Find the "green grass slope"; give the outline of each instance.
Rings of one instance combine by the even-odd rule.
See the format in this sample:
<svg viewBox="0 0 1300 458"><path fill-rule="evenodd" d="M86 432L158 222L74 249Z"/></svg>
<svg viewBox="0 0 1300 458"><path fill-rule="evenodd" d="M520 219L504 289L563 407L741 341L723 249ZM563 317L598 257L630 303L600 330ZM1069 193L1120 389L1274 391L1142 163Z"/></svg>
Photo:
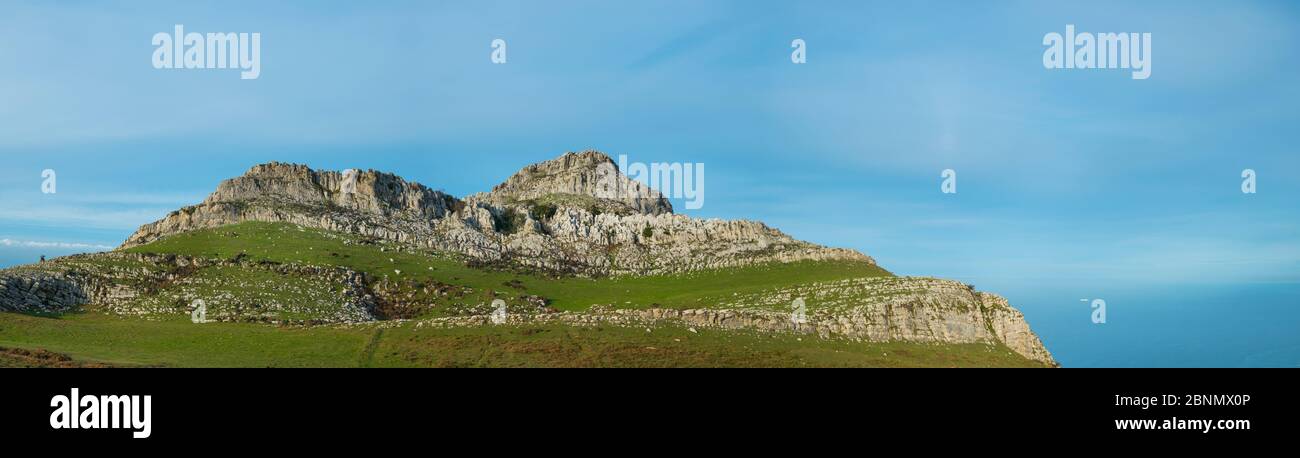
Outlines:
<svg viewBox="0 0 1300 458"><path fill-rule="evenodd" d="M313 277L225 265L196 268L181 273L116 255L93 255L62 259L25 269L142 272L150 292L130 304L149 319L117 316L91 303L84 312L53 316L0 313L0 349L0 366L68 366L87 365L196 367L1043 367L998 344L873 343L800 335L737 330L689 329L672 323L652 328L554 324L448 327L426 326L420 321L304 326L247 322L191 323L186 311L191 298L210 298L209 317L236 303L239 315L307 320L337 310L337 286ZM559 277L543 272L476 267L457 257L281 223L246 223L182 234L130 249L127 253L177 255L220 260L238 259L250 265L341 267L368 274L384 317L419 319L487 312L481 307L500 297L513 305L544 301L550 308L581 312L597 305L619 308L705 308L764 302L776 291L804 289L829 282L894 281L890 272L864 262L800 262L661 276L597 278ZM829 306L855 298L838 296L823 301ZM828 289L866 295L838 283Z"/></svg>
<svg viewBox="0 0 1300 458"><path fill-rule="evenodd" d="M772 289L815 282L892 275L878 266L863 262L799 262L670 275L604 278L553 277L541 272L511 271L471 267L458 258L429 252L400 251L396 245L367 241L353 236L308 229L281 223L244 222L236 225L175 235L153 243L127 250L136 253L172 254L227 259L242 255L252 260L348 267L386 280L381 286L409 296L411 301L435 306L408 311L401 316L407 318L443 316L456 312L458 304L473 302L490 303L494 297L520 303L525 295L547 298L550 306L560 310L581 311L598 304L621 308L669 307L688 308L708 308L738 294L753 294Z"/></svg>
<svg viewBox="0 0 1300 458"><path fill-rule="evenodd" d="M194 324L182 319L148 321L90 313L47 317L0 312L0 347L48 350L71 357L77 363L122 366L207 367L1043 367L998 344L935 345L911 343L869 343L738 331L696 330L669 326L652 329L610 326L584 327L556 325L439 328L417 327L415 323L283 327L246 323L218 323Z"/></svg>

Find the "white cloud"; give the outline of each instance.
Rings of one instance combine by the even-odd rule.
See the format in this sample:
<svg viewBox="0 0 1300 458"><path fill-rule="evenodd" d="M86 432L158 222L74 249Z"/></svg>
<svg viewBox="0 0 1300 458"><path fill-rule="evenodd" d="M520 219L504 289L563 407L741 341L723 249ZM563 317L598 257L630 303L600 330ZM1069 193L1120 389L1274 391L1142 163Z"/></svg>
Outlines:
<svg viewBox="0 0 1300 458"><path fill-rule="evenodd" d="M149 208L118 210L109 210L80 206L46 206L44 207L0 208L0 221L20 221L32 224L54 227L132 231L144 224L158 220L174 209L156 208Z"/></svg>
<svg viewBox="0 0 1300 458"><path fill-rule="evenodd" d="M9 247L40 248L79 249L104 250L111 250L115 247L99 244L94 244L71 242L57 242L31 241L15 240L6 238L0 240L0 246Z"/></svg>

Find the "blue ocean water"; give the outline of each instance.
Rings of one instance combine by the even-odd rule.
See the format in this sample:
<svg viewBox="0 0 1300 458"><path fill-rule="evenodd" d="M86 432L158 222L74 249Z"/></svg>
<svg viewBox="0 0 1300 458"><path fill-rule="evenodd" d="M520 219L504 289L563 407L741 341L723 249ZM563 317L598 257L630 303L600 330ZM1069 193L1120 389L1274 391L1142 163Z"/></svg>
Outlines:
<svg viewBox="0 0 1300 458"><path fill-rule="evenodd" d="M40 248L16 247L0 247L0 268L4 268L19 265L35 263L39 261L42 254L48 258L52 258L77 253L85 250L76 250Z"/></svg>
<svg viewBox="0 0 1300 458"><path fill-rule="evenodd" d="M1083 292L1077 285L1003 282L992 281L979 284L980 289L1000 293L1025 314L1028 322L1057 360L1065 367L1300 367L1300 285L1284 283L1220 284L1176 284L1129 286ZM1092 323L1092 298L1106 301L1106 324Z"/></svg>

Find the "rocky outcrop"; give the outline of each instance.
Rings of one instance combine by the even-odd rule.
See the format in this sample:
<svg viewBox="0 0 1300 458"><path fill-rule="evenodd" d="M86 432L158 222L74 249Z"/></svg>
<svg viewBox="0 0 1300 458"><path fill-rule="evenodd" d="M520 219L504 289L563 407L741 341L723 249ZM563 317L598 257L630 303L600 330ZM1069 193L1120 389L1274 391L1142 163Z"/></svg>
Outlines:
<svg viewBox="0 0 1300 458"><path fill-rule="evenodd" d="M1019 312L1009 308L985 308L978 305L974 310L942 309L929 309L921 307L889 307L882 304L865 304L853 313L811 313L805 319L796 321L790 312L738 309L596 309L591 312L534 313L508 314L500 324L556 323L581 326L604 325L629 326L655 326L665 323L694 327L814 335L821 338L844 338L875 342L899 341L944 344L1001 344L1027 359L1051 366L1059 366L1028 327ZM491 315L472 315L420 321L416 326L477 326L493 324Z"/></svg>
<svg viewBox="0 0 1300 458"><path fill-rule="evenodd" d="M625 176L612 159L603 153L592 151L585 151L580 153L567 153L556 159L527 166L497 186L482 198L500 204L505 204L551 198L577 198L605 211L620 214L634 213L656 215L674 212L671 203L658 191Z"/></svg>
<svg viewBox="0 0 1300 458"><path fill-rule="evenodd" d="M976 291L970 286L955 281L924 277L870 277L811 283L734 295L707 308L677 309L652 306L645 308L616 308L609 304L594 304L587 312L535 313L533 306L511 307L505 323L512 324L551 322L574 325L593 325L652 326L658 323L670 323L694 327L806 334L824 338L843 338L875 342L914 342L944 344L963 344L972 343L1001 344L1027 359L1051 366L1058 365L1036 335L1029 328L1022 315L998 295ZM466 315L421 321L419 326L457 326L490 324L490 309L483 304Z"/></svg>
<svg viewBox="0 0 1300 458"><path fill-rule="evenodd" d="M987 320L995 335L999 340L1018 353L1032 360L1045 361L1053 365L1057 365L1049 352L1038 337L1030 328L1022 313L1018 310L1010 306L1005 298L991 293L979 293L984 304L988 304Z"/></svg>
<svg viewBox="0 0 1300 458"><path fill-rule="evenodd" d="M125 241L123 248L146 244L172 234L247 221L279 221L403 242L406 235L429 235L432 231L433 223L446 217L455 207L464 205L458 199L415 183L410 183L395 175L373 171L314 171L305 166L273 162L255 166L242 176L223 181L213 193L200 204L174 211L162 220L143 226Z"/></svg>
<svg viewBox="0 0 1300 458"><path fill-rule="evenodd" d="M90 301L89 297L78 283L64 274L34 271L36 272L16 272L0 275L0 311L27 313L61 313L73 310Z"/></svg>
<svg viewBox="0 0 1300 458"><path fill-rule="evenodd" d="M788 326L796 299L807 307L806 321L801 330L822 335L846 336L876 341L900 341L950 343L1000 342L1024 357L1051 365L1056 363L1036 334L1031 331L1022 314L1010 306L1005 298L994 294L976 291L973 287L955 281L925 277L872 277L813 283L738 295L717 305L718 309L743 311L777 318L774 327Z"/></svg>
<svg viewBox="0 0 1300 458"><path fill-rule="evenodd" d="M279 222L376 238L461 255L478 262L511 264L569 274L590 275L659 274L802 260L850 260L874 263L871 258L852 250L823 247L794 239L757 221L702 220L672 213L671 204L657 192L623 175L609 157L599 152L568 153L556 159L527 167L490 192L462 200L386 173L371 171L315 171L300 165L273 163L256 166L240 177L224 181L203 203L173 212L161 220L141 227L121 247L126 248L143 245L173 234L249 221Z"/></svg>
<svg viewBox="0 0 1300 458"><path fill-rule="evenodd" d="M203 203L258 201L262 199L274 199L282 203L313 207L347 210L384 217L395 216L407 216L434 219L443 218L456 202L456 198L416 183L410 183L395 175L381 172L348 170L343 172L315 171L303 165L269 163L255 166L242 176L224 181Z"/></svg>
<svg viewBox="0 0 1300 458"><path fill-rule="evenodd" d="M92 305L99 311L117 315L150 317L189 312L194 299L203 299L209 308L208 319L216 321L261 321L322 323L368 321L375 320L376 298L368 288L368 279L364 274L345 268L247 261L240 259L211 259L182 256L112 252L64 257L40 264L0 270L0 311L27 313L64 313ZM235 278L221 274L221 270L242 272Z"/></svg>

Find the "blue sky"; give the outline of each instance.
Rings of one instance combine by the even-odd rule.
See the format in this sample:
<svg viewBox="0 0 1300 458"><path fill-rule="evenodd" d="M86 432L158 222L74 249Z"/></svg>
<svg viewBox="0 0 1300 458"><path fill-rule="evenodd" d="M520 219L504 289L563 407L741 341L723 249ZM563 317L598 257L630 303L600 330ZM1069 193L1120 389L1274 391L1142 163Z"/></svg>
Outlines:
<svg viewBox="0 0 1300 458"><path fill-rule="evenodd" d="M204 197L221 180L269 160L301 162L320 168L377 168L459 195L485 191L521 167L568 151L594 148L642 162L675 161L706 163L707 201L694 216L759 219L807 241L862 250L896 273L956 277L996 291L1035 285L1069 285L1069 297L1144 284L1295 284L1300 281L1300 164L1295 138L1300 106L1300 8L1288 2L983 2L296 2L8 2L0 19L0 235L0 261L7 264L79 250L29 246L36 242L115 246L138 226ZM197 32L258 32L262 34L262 77L245 82L234 71L156 70L150 64L152 34L170 31L175 23ZM1121 70L1045 70L1042 63L1044 33L1063 33L1067 23L1087 32L1150 32L1153 36L1152 76L1139 82ZM958 171L958 194L940 194L940 170ZM58 171L58 194L40 194L41 169ZM492 65L490 41L507 39L509 63ZM1241 170L1257 170L1259 193L1240 193ZM808 63L790 63L792 39L807 41Z"/></svg>

